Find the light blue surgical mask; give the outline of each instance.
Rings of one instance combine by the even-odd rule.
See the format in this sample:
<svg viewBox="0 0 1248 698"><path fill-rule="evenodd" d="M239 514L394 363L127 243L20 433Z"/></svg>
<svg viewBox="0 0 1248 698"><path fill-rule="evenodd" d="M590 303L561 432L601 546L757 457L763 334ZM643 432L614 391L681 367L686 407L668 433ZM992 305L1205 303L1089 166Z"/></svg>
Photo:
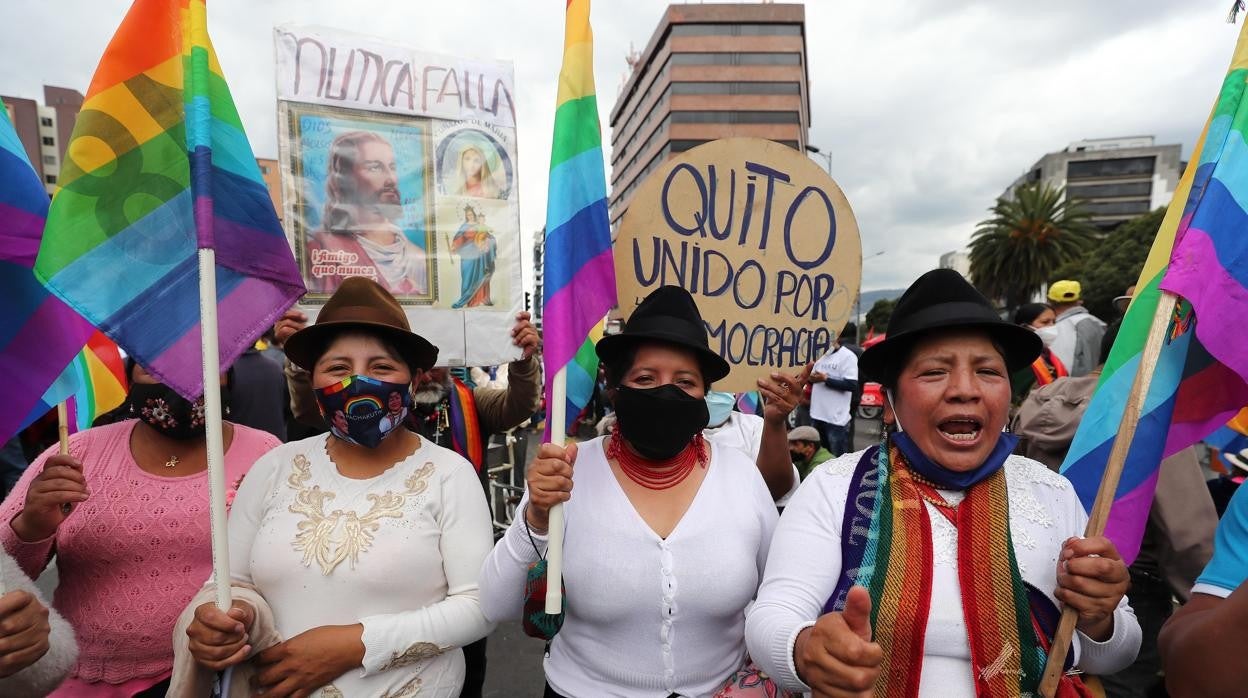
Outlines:
<svg viewBox="0 0 1248 698"><path fill-rule="evenodd" d="M706 394L705 399L709 411L708 427L712 428L720 426L729 420L737 398L733 392L712 391Z"/></svg>

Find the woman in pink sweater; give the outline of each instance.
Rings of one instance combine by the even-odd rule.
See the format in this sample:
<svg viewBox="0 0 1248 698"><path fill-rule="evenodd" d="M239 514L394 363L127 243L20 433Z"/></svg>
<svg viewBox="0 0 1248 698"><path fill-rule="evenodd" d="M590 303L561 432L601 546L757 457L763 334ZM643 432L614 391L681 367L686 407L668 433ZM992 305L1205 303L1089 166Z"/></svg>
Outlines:
<svg viewBox="0 0 1248 698"><path fill-rule="evenodd" d="M52 604L73 625L81 649L75 669L52 696L106 698L164 695L173 660L172 632L178 614L212 573L202 401L188 402L136 366L131 369L132 386L124 410L132 418L72 435L69 456L58 456L54 447L34 461L0 509L0 541L27 574L35 579L55 554L60 579ZM271 434L226 422L224 426L225 464L230 495L255 460L280 443Z"/></svg>

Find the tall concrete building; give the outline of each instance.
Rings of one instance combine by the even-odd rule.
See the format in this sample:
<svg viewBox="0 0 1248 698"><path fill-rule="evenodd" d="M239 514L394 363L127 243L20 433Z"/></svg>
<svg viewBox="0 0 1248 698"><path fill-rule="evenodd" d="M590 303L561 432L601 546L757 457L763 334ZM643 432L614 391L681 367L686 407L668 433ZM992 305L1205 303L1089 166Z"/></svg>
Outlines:
<svg viewBox="0 0 1248 698"><path fill-rule="evenodd" d="M280 173L280 163L275 159L255 158L262 177L280 221L284 216L281 178Z"/></svg>
<svg viewBox="0 0 1248 698"><path fill-rule="evenodd" d="M41 104L32 99L0 95L9 116L32 164L40 175L49 196L55 191L67 145L84 98L80 92L66 88L44 85L44 102Z"/></svg>
<svg viewBox="0 0 1248 698"><path fill-rule="evenodd" d="M533 250L534 288L531 304L531 312L533 324L540 330L542 326L542 321L544 306L544 242L546 230L544 226L535 236Z"/></svg>
<svg viewBox="0 0 1248 698"><path fill-rule="evenodd" d="M733 136L750 136L771 139L798 150L805 148L810 121L808 72L805 43L805 7L799 4L707 4L669 5L642 53L628 57L632 70L610 115L612 149L610 211L612 227L615 231L638 185L667 158L711 140Z"/></svg>
<svg viewBox="0 0 1248 698"><path fill-rule="evenodd" d="M1063 150L1045 155L1007 189L1003 196L1009 197L1017 186L1041 181L1054 187L1066 186L1068 199L1080 201L1091 213L1093 223L1102 229L1109 229L1139 215L1169 204L1184 167L1180 144L1156 145L1153 136L1126 137L1082 140L1072 143Z"/></svg>
<svg viewBox="0 0 1248 698"><path fill-rule="evenodd" d="M938 267L942 269L952 269L969 279L970 273L970 264L969 253L959 250L955 250L940 255Z"/></svg>

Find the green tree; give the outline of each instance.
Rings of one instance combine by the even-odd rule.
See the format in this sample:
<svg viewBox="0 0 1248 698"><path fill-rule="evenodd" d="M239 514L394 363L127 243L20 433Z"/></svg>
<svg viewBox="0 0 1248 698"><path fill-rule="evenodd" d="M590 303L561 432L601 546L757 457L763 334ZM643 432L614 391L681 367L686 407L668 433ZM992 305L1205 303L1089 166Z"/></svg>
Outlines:
<svg viewBox="0 0 1248 698"><path fill-rule="evenodd" d="M1000 198L991 209L992 217L979 223L970 243L970 275L974 284L989 297L1004 300L1007 306L1014 307L1026 302L1049 281L1054 270L1063 264L1080 257L1095 241L1096 230L1089 221L1089 213L1076 202L1067 200L1064 189L1037 183L1018 187L1012 199Z"/></svg>
<svg viewBox="0 0 1248 698"><path fill-rule="evenodd" d="M1113 230L1088 252L1084 259L1082 277L1078 278L1083 288L1084 303L1089 312L1109 322L1117 318L1117 312L1112 303L1113 298L1123 294L1128 286L1135 284L1165 215L1166 208L1161 208L1127 221Z"/></svg>
<svg viewBox="0 0 1248 698"><path fill-rule="evenodd" d="M865 325L868 330L873 329L877 334L885 332L889 323L897 301L888 299L879 299L874 303L870 309L865 315L864 321Z"/></svg>

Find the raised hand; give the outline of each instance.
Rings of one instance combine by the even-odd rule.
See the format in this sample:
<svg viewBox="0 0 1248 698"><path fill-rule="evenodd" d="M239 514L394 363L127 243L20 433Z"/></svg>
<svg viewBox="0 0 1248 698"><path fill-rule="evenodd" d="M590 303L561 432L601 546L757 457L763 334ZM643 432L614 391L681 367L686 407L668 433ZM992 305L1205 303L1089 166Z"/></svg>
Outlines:
<svg viewBox="0 0 1248 698"><path fill-rule="evenodd" d="M792 411L800 404L805 384L809 379L813 364L808 364L802 373L796 375L774 372L768 377L758 379L757 384L759 391L764 398L764 419L769 422L785 422Z"/></svg>

